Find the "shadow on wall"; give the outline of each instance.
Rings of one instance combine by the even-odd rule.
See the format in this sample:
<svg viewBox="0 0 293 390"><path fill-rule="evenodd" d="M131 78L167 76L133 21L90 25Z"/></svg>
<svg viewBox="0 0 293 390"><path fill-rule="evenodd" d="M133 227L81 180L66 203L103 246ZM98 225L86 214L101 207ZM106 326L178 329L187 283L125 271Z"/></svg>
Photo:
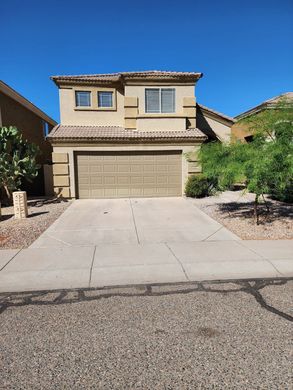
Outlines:
<svg viewBox="0 0 293 390"><path fill-rule="evenodd" d="M205 142L215 141L219 139L218 138L216 134L210 126L206 119L205 118L200 107L198 105L197 107L197 112L196 123L196 127L204 133L208 138Z"/></svg>

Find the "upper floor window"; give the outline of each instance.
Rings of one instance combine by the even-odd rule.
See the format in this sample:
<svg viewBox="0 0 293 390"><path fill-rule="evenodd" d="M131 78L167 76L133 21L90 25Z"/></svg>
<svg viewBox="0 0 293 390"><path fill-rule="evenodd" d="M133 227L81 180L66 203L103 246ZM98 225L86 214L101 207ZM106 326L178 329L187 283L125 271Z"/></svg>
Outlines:
<svg viewBox="0 0 293 390"><path fill-rule="evenodd" d="M113 106L113 92L109 91L98 91L98 107L101 108L112 108Z"/></svg>
<svg viewBox="0 0 293 390"><path fill-rule="evenodd" d="M90 107L91 105L91 92L87 91L77 91L75 92L75 96L76 106L79 107Z"/></svg>
<svg viewBox="0 0 293 390"><path fill-rule="evenodd" d="M145 91L145 109L146 113L175 113L175 88L146 88Z"/></svg>

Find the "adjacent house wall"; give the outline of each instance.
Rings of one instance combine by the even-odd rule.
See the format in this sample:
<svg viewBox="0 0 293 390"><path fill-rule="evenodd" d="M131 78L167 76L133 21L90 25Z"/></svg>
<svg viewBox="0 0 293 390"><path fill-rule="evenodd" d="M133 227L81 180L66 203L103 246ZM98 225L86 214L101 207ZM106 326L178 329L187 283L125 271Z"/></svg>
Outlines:
<svg viewBox="0 0 293 390"><path fill-rule="evenodd" d="M233 125L231 129L231 137L232 141L240 140L241 141L245 141L245 137L248 137L252 135L252 133L247 124L240 123L238 122Z"/></svg>
<svg viewBox="0 0 293 390"><path fill-rule="evenodd" d="M0 106L1 110L2 126L16 126L22 133L25 139L38 145L42 152L42 154L38 156L38 163L42 164L51 159L52 147L50 143L46 140L43 131L43 120L38 116L31 111L27 109L22 105L17 102L4 94L0 92ZM49 124L49 131L54 127Z"/></svg>
<svg viewBox="0 0 293 390"><path fill-rule="evenodd" d="M52 158L52 146L45 138L43 130L43 119L38 116L33 112L5 94L0 91L0 106L2 126L16 126L22 133L24 138L40 147L41 153L37 157L37 162L42 165L51 160ZM23 182L22 189L27 191L29 195L45 195L44 175L43 166L39 171L38 175L32 183ZM49 131L54 127L49 124Z"/></svg>

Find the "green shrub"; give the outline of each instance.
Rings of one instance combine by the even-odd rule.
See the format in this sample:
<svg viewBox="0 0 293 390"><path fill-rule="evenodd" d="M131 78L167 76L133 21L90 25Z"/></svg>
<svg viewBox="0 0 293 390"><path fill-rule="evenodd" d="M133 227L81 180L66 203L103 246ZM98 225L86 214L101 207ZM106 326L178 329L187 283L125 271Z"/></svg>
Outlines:
<svg viewBox="0 0 293 390"><path fill-rule="evenodd" d="M210 195L212 191L213 186L210 180L205 176L201 174L197 175L193 175L188 178L185 189L186 196L190 197L201 198Z"/></svg>

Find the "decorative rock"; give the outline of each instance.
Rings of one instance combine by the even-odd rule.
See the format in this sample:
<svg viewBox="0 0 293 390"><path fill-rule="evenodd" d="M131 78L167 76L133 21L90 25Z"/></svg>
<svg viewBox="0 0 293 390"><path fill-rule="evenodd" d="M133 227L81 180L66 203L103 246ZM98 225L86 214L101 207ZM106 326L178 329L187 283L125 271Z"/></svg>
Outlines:
<svg viewBox="0 0 293 390"><path fill-rule="evenodd" d="M15 191L17 192L13 192L13 197L14 211L15 217L16 219L20 219L27 218L28 214L27 201L27 195L25 191Z"/></svg>

